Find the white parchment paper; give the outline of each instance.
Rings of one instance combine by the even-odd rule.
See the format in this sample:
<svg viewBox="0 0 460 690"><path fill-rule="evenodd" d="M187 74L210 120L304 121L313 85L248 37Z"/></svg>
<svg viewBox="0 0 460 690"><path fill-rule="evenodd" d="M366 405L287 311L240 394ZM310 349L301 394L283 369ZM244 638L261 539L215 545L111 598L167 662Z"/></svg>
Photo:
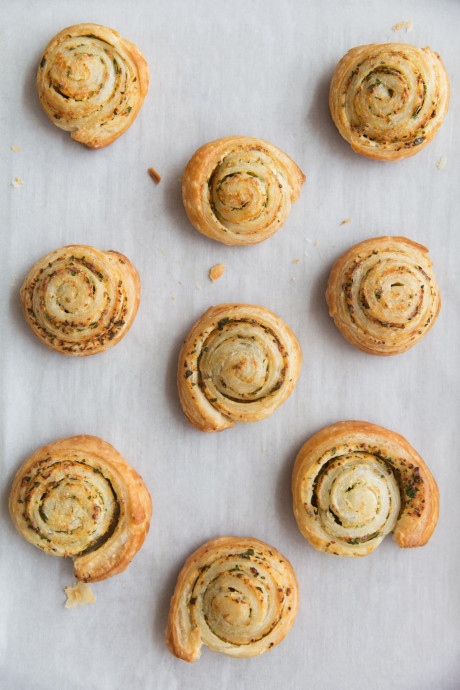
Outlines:
<svg viewBox="0 0 460 690"><path fill-rule="evenodd" d="M71 690L275 688L449 690L460 687L460 625L458 509L459 479L459 181L460 3L455 0L383 2L374 0L156 1L83 0L79 2L3 0L0 33L1 299L1 530L0 687L9 690ZM440 487L441 513L435 534L425 548L402 551L389 536L373 554L363 559L340 559L313 550L298 531L291 508L290 477L295 455L304 441L321 427L342 419L365 419L402 433L426 460ZM73 582L72 562L48 557L21 539L8 517L7 499L14 472L33 450L54 439L80 433L96 434L113 444L143 476L152 494L154 511L148 539L125 573L93 586L98 601L83 608L65 610L63 588ZM274 545L292 561L300 584L300 608L293 629L279 646L258 659L233 660L206 650L194 666L173 658L163 644L167 613L177 574L185 558L206 539L225 534L254 536ZM232 300L265 305L285 319L299 338L304 354L303 370L293 395L270 419L215 434L201 434L184 421L174 383L178 352L187 330L209 305ZM328 113L328 87L335 64L352 45L402 40L440 52L452 83L450 112L433 142L416 156L397 163L379 163L354 154L337 132ZM426 337L406 354L381 359L359 352L344 340L328 315L324 294L328 273L335 258L353 243L382 234L404 235L429 247L443 300L440 318ZM151 88L137 121L117 142L102 151L89 151L52 125L40 108L34 85L37 65L47 41L64 27L84 20L111 26L142 48L150 67ZM124 252L139 270L142 283L141 307L131 331L120 344L101 355L80 359L61 356L41 345L25 326L17 292L31 264L47 252L73 242ZM188 222L181 201L181 176L188 158L206 141L233 134L261 137L284 149L303 168L308 180L284 227L272 239L251 248L227 247L199 235ZM224 276L213 285L206 274L219 261L227 266ZM391 29L403 19L414 22L411 33ZM146 172L151 165L163 176L157 187ZM19 189L10 184L16 176L24 181ZM447 158L445 169L436 167L442 156Z"/></svg>

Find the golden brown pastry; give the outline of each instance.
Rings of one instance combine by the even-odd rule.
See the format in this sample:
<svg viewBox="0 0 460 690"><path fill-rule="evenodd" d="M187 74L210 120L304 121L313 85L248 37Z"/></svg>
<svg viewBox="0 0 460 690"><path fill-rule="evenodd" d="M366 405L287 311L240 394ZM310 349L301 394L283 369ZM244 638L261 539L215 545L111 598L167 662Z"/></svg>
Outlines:
<svg viewBox="0 0 460 690"><path fill-rule="evenodd" d="M439 290L432 269L427 248L403 237L380 237L364 241L352 247L335 261L330 274L326 292L326 298L330 313L336 325L347 340L366 353L378 355L391 355L404 352L417 343L432 326L438 315L441 303Z"/></svg>
<svg viewBox="0 0 460 690"><path fill-rule="evenodd" d="M289 327L275 314L264 307L244 304L222 304L208 309L195 324L186 338L179 355L178 374L178 387L181 404L187 420L201 431L212 432L234 426L235 422L254 422L268 417L286 400L294 388L301 368L302 354L297 339Z"/></svg>
<svg viewBox="0 0 460 690"><path fill-rule="evenodd" d="M341 59L335 70L330 87L329 103L332 117L340 133L351 145L354 151L374 159L391 161L414 155L433 139L447 112L449 103L449 84L446 72L440 56L428 47L421 49L405 43L368 44L353 48Z"/></svg>
<svg viewBox="0 0 460 690"><path fill-rule="evenodd" d="M50 555L73 558L75 578L84 582L94 582L108 578L125 570L143 543L149 528L152 509L150 495L141 477L110 444L97 437L81 435L55 441L34 452L22 465L15 476L9 499L10 515L17 529L24 538Z"/></svg>
<svg viewBox="0 0 460 690"><path fill-rule="evenodd" d="M54 251L38 260L31 268L21 288L20 295L22 308L27 322L33 332L45 345L58 352L69 355L84 356L99 353L118 343L131 327L138 309L140 297L140 280L136 269L124 255L114 251L101 251L85 245L69 245Z"/></svg>
<svg viewBox="0 0 460 690"><path fill-rule="evenodd" d="M315 549L341 556L365 556L378 546L385 536L391 531L398 546L405 548L425 545L432 535L437 522L439 510L439 495L436 482L422 459L402 436L385 428L362 421L347 421L334 424L319 431L304 444L296 458L292 478L293 507L298 526L303 535Z"/></svg>
<svg viewBox="0 0 460 690"><path fill-rule="evenodd" d="M166 635L166 644L173 655L189 662L193 662L200 657L202 644L213 650L232 657L245 658L259 655L277 645L288 633L294 621L298 607L298 586L295 574L289 561L274 548L256 539L225 536L208 541L189 557L181 570L171 602Z"/></svg>
<svg viewBox="0 0 460 690"><path fill-rule="evenodd" d="M139 112L149 87L149 72L147 64L141 52L134 44L120 36L116 31L96 24L85 23L69 27L60 32L49 42L40 61L36 83L41 105L52 122L63 130L70 131L72 138L92 149L99 149L110 144L131 126Z"/></svg>
<svg viewBox="0 0 460 690"><path fill-rule="evenodd" d="M299 196L305 177L299 167L282 151L268 142L254 138L232 136L207 143L197 150L186 166L182 182L183 203L190 221L197 230L209 237L228 245L246 245L258 243L270 237L281 228L289 213L291 205Z"/></svg>

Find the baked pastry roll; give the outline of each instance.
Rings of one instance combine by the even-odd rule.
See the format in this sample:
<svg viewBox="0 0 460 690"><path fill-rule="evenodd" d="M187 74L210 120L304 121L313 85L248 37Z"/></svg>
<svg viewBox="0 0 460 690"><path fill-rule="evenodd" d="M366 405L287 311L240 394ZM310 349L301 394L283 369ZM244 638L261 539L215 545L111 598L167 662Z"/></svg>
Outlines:
<svg viewBox="0 0 460 690"><path fill-rule="evenodd" d="M21 303L25 318L32 331L45 345L60 353L78 356L85 356L102 352L119 342L131 327L138 309L140 297L140 279L136 270L124 254L113 251L101 251L85 245L68 245L54 251L38 260L31 268L20 290Z"/></svg>
<svg viewBox="0 0 460 690"><path fill-rule="evenodd" d="M141 52L134 44L120 36L116 31L96 24L85 23L68 27L56 35L47 45L39 65L36 84L41 104L46 113L55 125L71 133L72 138L92 149L99 149L110 144L131 126L139 112L149 87L149 72L147 64Z"/></svg>
<svg viewBox="0 0 460 690"><path fill-rule="evenodd" d="M330 313L336 325L347 340L366 353L378 355L392 355L404 352L417 343L433 325L439 313L441 302L439 290L432 269L427 248L403 237L380 237L364 241L352 247L335 261L329 277L326 293L326 298Z"/></svg>
<svg viewBox="0 0 460 690"><path fill-rule="evenodd" d="M234 426L236 422L254 422L268 417L286 400L294 388L301 368L302 354L298 341L289 327L275 314L264 307L244 304L222 304L208 309L195 324L187 336L180 352L178 370L178 386L180 401L187 420L201 431L212 432Z"/></svg>
<svg viewBox="0 0 460 690"><path fill-rule="evenodd" d="M421 457L401 435L379 426L362 421L348 421L337 423L323 429L308 440L297 455L292 476L293 507L298 526L303 535L315 549L341 556L365 556L375 549L387 534L392 531L396 543L402 548L422 546L428 542L437 523L439 510L439 495L436 482Z"/></svg>
<svg viewBox="0 0 460 690"><path fill-rule="evenodd" d="M50 555L73 558L75 578L84 582L100 581L124 571L143 543L149 528L152 508L150 495L141 477L110 444L97 437L81 435L55 441L34 452L22 465L15 476L9 499L10 515L17 529L24 538Z"/></svg>
<svg viewBox="0 0 460 690"><path fill-rule="evenodd" d="M447 112L449 103L449 82L444 66L439 55L427 47L421 49L405 43L368 44L353 48L341 59L335 70L330 87L329 103L332 117L340 133L351 145L354 151L377 160L396 160L414 155L433 139Z"/></svg>
<svg viewBox="0 0 460 690"><path fill-rule="evenodd" d="M282 151L268 142L254 138L231 136L208 143L198 149L186 166L182 182L183 203L190 221L197 230L207 236L228 245L246 245L258 243L268 238L280 229L289 214L291 203L296 201L306 178L298 166Z"/></svg>
<svg viewBox="0 0 460 690"><path fill-rule="evenodd" d="M243 658L257 656L277 645L288 633L294 621L298 607L298 586L295 574L289 561L274 548L259 540L226 536L208 541L189 557L181 570L171 602L166 635L166 644L173 655L191 663L200 657L203 644L212 650L233 657Z"/></svg>

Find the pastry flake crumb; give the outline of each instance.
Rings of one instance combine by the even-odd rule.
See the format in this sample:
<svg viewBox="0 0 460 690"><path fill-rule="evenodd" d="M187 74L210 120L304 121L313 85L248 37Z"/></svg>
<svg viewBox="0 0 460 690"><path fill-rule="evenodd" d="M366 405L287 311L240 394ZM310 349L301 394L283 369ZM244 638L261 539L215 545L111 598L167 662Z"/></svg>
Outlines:
<svg viewBox="0 0 460 690"><path fill-rule="evenodd" d="M20 147L13 145L11 146L11 150L15 152L19 152L21 151Z"/></svg>
<svg viewBox="0 0 460 690"><path fill-rule="evenodd" d="M159 184L161 180L161 177L157 171L152 167L151 166L148 170L148 172L150 176L155 182L157 184Z"/></svg>
<svg viewBox="0 0 460 690"><path fill-rule="evenodd" d="M18 177L15 177L11 184L14 186L12 187L18 188L22 186L23 182L23 180Z"/></svg>
<svg viewBox="0 0 460 690"><path fill-rule="evenodd" d="M198 290L201 290L201 285L197 284L196 284L195 288Z"/></svg>
<svg viewBox="0 0 460 690"><path fill-rule="evenodd" d="M350 218L348 218L344 220L339 224L342 225L346 224L352 221L352 219Z"/></svg>
<svg viewBox="0 0 460 690"><path fill-rule="evenodd" d="M437 168L441 170L445 168L447 162L447 158L446 156L442 156L439 160L437 164Z"/></svg>
<svg viewBox="0 0 460 690"><path fill-rule="evenodd" d="M296 278L295 277L291 277L291 281L294 282L296 282Z"/></svg>
<svg viewBox="0 0 460 690"><path fill-rule="evenodd" d="M320 240L316 239L313 244L314 247L317 247L319 243L319 241Z"/></svg>
<svg viewBox="0 0 460 690"><path fill-rule="evenodd" d="M294 263L296 264L300 262L300 259L296 258L298 259L294 259L293 262Z"/></svg>
<svg viewBox="0 0 460 690"><path fill-rule="evenodd" d="M172 296L171 298L172 300L176 300L176 296Z"/></svg>
<svg viewBox="0 0 460 690"><path fill-rule="evenodd" d="M96 599L89 585L78 580L74 586L65 587L65 592L67 599L65 607L69 609L78 606L84 605L95 602Z"/></svg>
<svg viewBox="0 0 460 690"><path fill-rule="evenodd" d="M398 31L402 29L406 32L406 33L411 31L413 27L413 23L412 21L404 20L394 25L392 28L393 31Z"/></svg>
<svg viewBox="0 0 460 690"><path fill-rule="evenodd" d="M224 264L220 263L215 265L209 270L209 276L210 280L214 282L220 278L223 274L225 270L226 266Z"/></svg>

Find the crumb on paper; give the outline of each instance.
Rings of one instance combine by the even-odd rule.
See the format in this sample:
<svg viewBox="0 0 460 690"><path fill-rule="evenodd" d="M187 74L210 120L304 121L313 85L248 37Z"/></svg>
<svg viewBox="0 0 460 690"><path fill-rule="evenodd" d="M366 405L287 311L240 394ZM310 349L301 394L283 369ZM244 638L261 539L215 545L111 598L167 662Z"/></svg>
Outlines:
<svg viewBox="0 0 460 690"><path fill-rule="evenodd" d="M351 221L353 220L350 218L348 218L344 220L339 224L342 225L352 222Z"/></svg>
<svg viewBox="0 0 460 690"><path fill-rule="evenodd" d="M447 162L447 158L446 156L442 156L439 160L437 164L437 168L441 170L445 168Z"/></svg>
<svg viewBox="0 0 460 690"><path fill-rule="evenodd" d="M214 282L220 278L223 274L225 270L226 266L224 264L220 263L215 265L209 270L209 278Z"/></svg>
<svg viewBox="0 0 460 690"><path fill-rule="evenodd" d="M171 298L172 300L176 300L176 296L172 296Z"/></svg>
<svg viewBox="0 0 460 690"><path fill-rule="evenodd" d="M152 167L151 166L148 170L148 172L150 176L155 182L157 184L159 184L161 180L161 177L157 171Z"/></svg>
<svg viewBox="0 0 460 690"><path fill-rule="evenodd" d="M398 31L402 29L406 32L406 33L411 31L413 27L413 22L408 20L404 20L394 25L392 28L393 31Z"/></svg>
<svg viewBox="0 0 460 690"><path fill-rule="evenodd" d="M18 177L15 177L13 181L12 179L12 183L13 187L18 188L22 186L23 182L23 180Z"/></svg>
<svg viewBox="0 0 460 690"><path fill-rule="evenodd" d="M179 183L182 183L182 177L178 177L177 180Z"/></svg>
<svg viewBox="0 0 460 690"><path fill-rule="evenodd" d="M310 244L312 243L312 240L308 238L305 238L305 241Z"/></svg>
<svg viewBox="0 0 460 690"><path fill-rule="evenodd" d="M313 244L314 247L317 247L319 243L319 241L320 240L316 239Z"/></svg>
<svg viewBox="0 0 460 690"><path fill-rule="evenodd" d="M178 281L178 284L182 285L183 284L182 281Z"/></svg>
<svg viewBox="0 0 460 690"><path fill-rule="evenodd" d="M19 146L12 145L11 148L12 151L16 152L20 152L21 150Z"/></svg>
<svg viewBox="0 0 460 690"><path fill-rule="evenodd" d="M307 257L309 257L309 256L308 252L304 251L304 255Z"/></svg>
<svg viewBox="0 0 460 690"><path fill-rule="evenodd" d="M74 586L65 587L65 592L67 599L65 606L67 608L71 608L95 602L96 599L89 585L78 580Z"/></svg>
<svg viewBox="0 0 460 690"><path fill-rule="evenodd" d="M294 263L296 264L300 262L300 259L296 258L298 259L294 259L293 262Z"/></svg>
<svg viewBox="0 0 460 690"><path fill-rule="evenodd" d="M201 290L201 285L197 284L196 284L195 288L198 290Z"/></svg>
<svg viewBox="0 0 460 690"><path fill-rule="evenodd" d="M295 277L291 277L291 281L294 282L296 282L296 278Z"/></svg>

